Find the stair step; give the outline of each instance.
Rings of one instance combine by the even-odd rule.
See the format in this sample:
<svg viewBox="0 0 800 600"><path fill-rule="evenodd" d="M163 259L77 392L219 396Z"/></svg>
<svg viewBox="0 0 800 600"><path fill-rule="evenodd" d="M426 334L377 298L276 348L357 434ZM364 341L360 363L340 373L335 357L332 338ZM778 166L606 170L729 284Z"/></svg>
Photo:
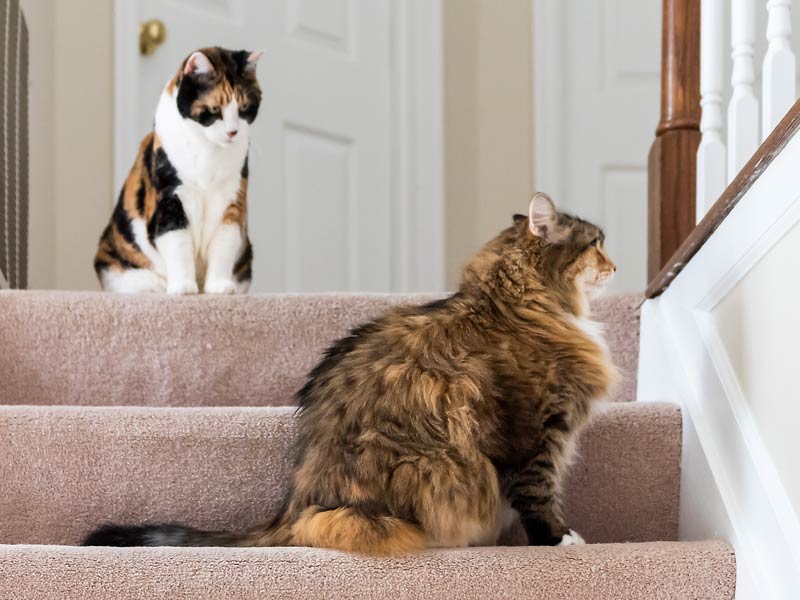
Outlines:
<svg viewBox="0 0 800 600"><path fill-rule="evenodd" d="M156 406L282 406L294 403L294 394L327 345L344 334L353 326L375 317L392 304L421 303L435 298L429 295L274 295L234 297L195 297L133 296L80 292L30 292L0 291L0 380L3 386L0 403L11 405ZM612 399L629 402L635 398L639 327L638 323L640 296L630 295L600 299L594 304L597 319L608 324L606 334L613 356L627 377Z"/></svg>
<svg viewBox="0 0 800 600"><path fill-rule="evenodd" d="M107 521L127 523L175 521L203 528L244 529L266 520L278 510L286 492L295 432L294 408L0 407L0 516L0 544L76 544L97 524ZM681 416L679 409L671 404L613 403L586 428L580 442L580 453L567 484L566 507L570 524L590 542L638 542L677 539L678 499L680 476Z"/></svg>
<svg viewBox="0 0 800 600"><path fill-rule="evenodd" d="M197 548L81 548L57 546L0 546L0 588L8 600L116 598L122 600L165 598L172 600L329 599L459 599L502 598L512 600L682 599L733 600L735 587L735 561L731 547L721 542L657 543L593 545L556 548L493 547L437 551L394 559L376 559L323 550L299 548L244 549Z"/></svg>

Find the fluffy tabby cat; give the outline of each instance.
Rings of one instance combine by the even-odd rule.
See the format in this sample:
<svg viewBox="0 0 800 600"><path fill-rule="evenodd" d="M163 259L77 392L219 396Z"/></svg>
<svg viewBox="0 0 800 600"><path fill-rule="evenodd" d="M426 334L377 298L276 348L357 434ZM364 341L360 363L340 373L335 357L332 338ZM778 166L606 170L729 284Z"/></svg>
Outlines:
<svg viewBox="0 0 800 600"><path fill-rule="evenodd" d="M109 224L103 232L95 259L95 270L104 290L128 293L165 291L174 294L195 294L202 289L205 293L228 294L247 291L252 277L252 250L247 233L247 195L249 128L257 116L262 95L256 77L256 65L261 52L233 51L216 47L201 49L186 58L178 72L165 86L156 109L154 130L142 140L137 158L124 185Z"/></svg>
<svg viewBox="0 0 800 600"><path fill-rule="evenodd" d="M596 226L557 211L548 197L538 193L531 202L528 216L515 216L514 224L484 246L465 268L459 291L449 298L418 307L393 308L374 321L361 326L331 346L298 394L300 435L291 489L282 512L271 522L244 533L208 532L178 525L102 526L85 539L84 545L265 546L312 546L379 555L395 555L428 548L494 544L513 507L519 514L531 545L584 543L564 520L560 490L576 434L589 418L594 401L607 396L617 374L595 324L588 319L589 297L611 278L616 268L603 250L604 235Z"/></svg>

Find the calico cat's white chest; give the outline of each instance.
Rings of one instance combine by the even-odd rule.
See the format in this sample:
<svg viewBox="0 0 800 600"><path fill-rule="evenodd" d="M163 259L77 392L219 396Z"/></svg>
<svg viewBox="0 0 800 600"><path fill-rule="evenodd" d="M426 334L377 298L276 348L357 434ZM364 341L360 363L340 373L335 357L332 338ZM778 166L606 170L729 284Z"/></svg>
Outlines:
<svg viewBox="0 0 800 600"><path fill-rule="evenodd" d="M190 182L183 184L177 188L176 193L181 201L189 223L189 227L192 234L196 256L205 259L207 253L208 243L221 223L226 210L235 200L240 184L239 178L232 178L227 181L221 181L212 186L202 187Z"/></svg>
<svg viewBox="0 0 800 600"><path fill-rule="evenodd" d="M241 184L241 174L248 150L247 136L243 135L233 143L223 148L211 143L206 139L187 130L177 114L170 106L163 117L157 120L156 129L168 158L181 182L175 191L182 204L189 222L196 258L203 262L206 258L209 242L222 221L226 209L236 200Z"/></svg>

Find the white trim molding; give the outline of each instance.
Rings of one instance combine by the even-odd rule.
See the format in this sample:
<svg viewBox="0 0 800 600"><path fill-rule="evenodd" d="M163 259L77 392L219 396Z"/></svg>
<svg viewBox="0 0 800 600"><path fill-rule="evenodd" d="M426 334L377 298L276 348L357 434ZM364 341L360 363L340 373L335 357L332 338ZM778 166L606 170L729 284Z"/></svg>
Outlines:
<svg viewBox="0 0 800 600"><path fill-rule="evenodd" d="M115 0L114 5L114 168L114 189L111 197L114 204L131 167L126 157L130 156L130 148L137 148L140 142L137 135L136 120L132 116L136 114L139 101L138 78L132 75L138 72L139 49L138 34L139 20L138 3L127 0Z"/></svg>
<svg viewBox="0 0 800 600"><path fill-rule="evenodd" d="M681 539L724 537L734 545L737 556L737 598L800 598L800 521L749 405L712 312L792 228L800 224L800 181L795 174L800 155L800 136L795 136L773 161L661 297L645 302L642 313L642 331L638 396L641 401L679 401L683 407L687 430L696 433L696 444L687 443L684 449L684 475L681 498ZM712 475L704 480L690 474L705 471ZM709 499L719 497L724 515ZM798 395L787 390L787 400ZM794 429L797 423L786 423Z"/></svg>
<svg viewBox="0 0 800 600"><path fill-rule="evenodd" d="M392 0L391 100L392 104L392 233L395 237L392 247L392 289L399 292L426 291L444 291L444 91L443 0Z"/></svg>
<svg viewBox="0 0 800 600"><path fill-rule="evenodd" d="M546 191L554 198L564 198L564 186L560 178L563 155L564 94L563 89L565 58L559 50L564 31L565 7L563 0L532 0L533 57L531 64L535 66L533 76L533 145L534 173L537 189Z"/></svg>

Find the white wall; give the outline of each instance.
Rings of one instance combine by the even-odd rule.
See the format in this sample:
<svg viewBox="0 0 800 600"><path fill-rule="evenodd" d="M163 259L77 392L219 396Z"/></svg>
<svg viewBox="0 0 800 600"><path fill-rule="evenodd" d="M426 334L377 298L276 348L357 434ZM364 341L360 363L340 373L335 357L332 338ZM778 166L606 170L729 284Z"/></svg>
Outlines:
<svg viewBox="0 0 800 600"><path fill-rule="evenodd" d="M55 287L62 289L95 289L99 287L92 267L98 239L109 218L115 192L113 188L113 0L59 0L55 3L54 24L54 78L55 92L54 121L54 177L56 274Z"/></svg>
<svg viewBox="0 0 800 600"><path fill-rule="evenodd" d="M736 374L745 401L796 511L800 515L800 473L797 462L800 452L800 438L796 426L800 421L800 389L798 385L798 373L800 369L800 277L800 225L795 225L712 311L719 333Z"/></svg>
<svg viewBox="0 0 800 600"><path fill-rule="evenodd" d="M55 284L55 221L53 195L53 159L54 85L53 78L54 48L53 44L54 22L53 0L20 0L29 31L29 149L30 186L29 287L34 288L52 288Z"/></svg>
<svg viewBox="0 0 800 600"><path fill-rule="evenodd" d="M722 538L734 546L737 563L737 599L800 598L800 471L796 468L800 441L796 431L800 410L797 382L800 323L796 302L800 289L796 272L800 263L800 184L796 171L800 156L800 135L795 134L766 168L716 230L660 297L643 305L638 399L642 401L669 400L683 407L685 433L681 490L681 539Z"/></svg>
<svg viewBox="0 0 800 600"><path fill-rule="evenodd" d="M31 188L30 251L30 288L98 289L92 265L98 238L109 217L114 191L112 186L113 44L113 0L22 0L21 5L27 20L30 34L30 174Z"/></svg>
<svg viewBox="0 0 800 600"><path fill-rule="evenodd" d="M512 214L525 212L533 190L532 123L532 23L531 0L444 0L445 78L445 242L446 280L448 289L456 288L462 266L481 245L511 223Z"/></svg>

